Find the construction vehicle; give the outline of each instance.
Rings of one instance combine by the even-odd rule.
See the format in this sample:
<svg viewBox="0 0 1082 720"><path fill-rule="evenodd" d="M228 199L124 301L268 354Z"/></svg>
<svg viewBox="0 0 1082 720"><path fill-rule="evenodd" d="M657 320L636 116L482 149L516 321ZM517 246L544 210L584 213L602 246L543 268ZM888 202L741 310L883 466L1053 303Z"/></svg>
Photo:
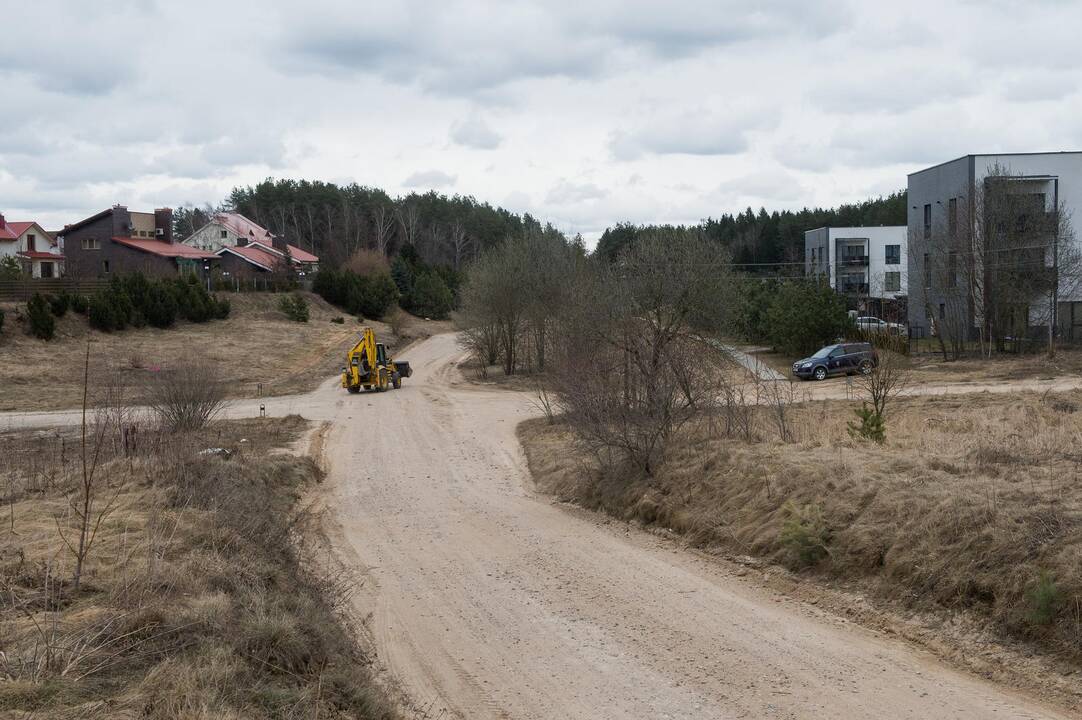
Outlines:
<svg viewBox="0 0 1082 720"><path fill-rule="evenodd" d="M376 342L375 334L371 328L365 327L356 345L349 350L346 357L346 364L342 370L342 386L352 393L359 393L361 389L383 391L390 387L396 389L401 387L402 378L412 376L412 370L407 361L395 361L389 356L383 343Z"/></svg>

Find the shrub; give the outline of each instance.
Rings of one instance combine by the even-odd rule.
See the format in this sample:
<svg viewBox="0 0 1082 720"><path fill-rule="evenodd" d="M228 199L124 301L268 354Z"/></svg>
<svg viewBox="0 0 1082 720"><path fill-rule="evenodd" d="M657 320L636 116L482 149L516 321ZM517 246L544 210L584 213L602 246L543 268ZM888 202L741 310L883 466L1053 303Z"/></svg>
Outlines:
<svg viewBox="0 0 1082 720"><path fill-rule="evenodd" d="M202 428L224 409L227 386L213 364L200 360L185 359L152 375L149 381L148 396L148 406L168 431L190 431Z"/></svg>
<svg viewBox="0 0 1082 720"><path fill-rule="evenodd" d="M822 509L817 504L810 504L799 507L790 501L782 508L785 518L779 538L782 545L787 548L794 563L799 567L805 567L813 565L829 554L828 546L831 534L824 520Z"/></svg>
<svg viewBox="0 0 1082 720"><path fill-rule="evenodd" d="M767 325L770 342L781 351L803 356L835 340L846 333L853 325L847 314L844 299L825 282L801 280L783 283L774 295L767 313Z"/></svg>
<svg viewBox="0 0 1082 720"><path fill-rule="evenodd" d="M146 298L146 304L143 311L149 324L157 328L165 329L174 325L178 311L175 296L158 282L150 288Z"/></svg>
<svg viewBox="0 0 1082 720"><path fill-rule="evenodd" d="M883 443L885 439L885 426L882 414L862 403L862 407L854 411L860 421L859 425L852 422L848 422L848 432L851 437L871 440L877 443Z"/></svg>
<svg viewBox="0 0 1082 720"><path fill-rule="evenodd" d="M50 310L48 301L39 293L35 293L27 303L27 311L30 333L34 336L47 341L53 339L55 332L55 319Z"/></svg>
<svg viewBox="0 0 1082 720"><path fill-rule="evenodd" d="M75 312L82 315L87 315L89 308L89 297L83 294L75 294L70 297L71 309Z"/></svg>
<svg viewBox="0 0 1082 720"><path fill-rule="evenodd" d="M1062 593L1057 586L1051 573L1042 570L1037 581L1028 594L1028 602L1029 606L1028 619L1031 624L1043 626L1051 624L1055 618L1064 600Z"/></svg>
<svg viewBox="0 0 1082 720"><path fill-rule="evenodd" d="M58 318L62 318L67 312L70 306L71 301L71 297L67 292L63 291L56 295L51 295L47 296L51 313Z"/></svg>
<svg viewBox="0 0 1082 720"><path fill-rule="evenodd" d="M22 275L22 270L17 259L11 256L6 256L0 259L0 280L14 280L19 279Z"/></svg>
<svg viewBox="0 0 1082 720"><path fill-rule="evenodd" d="M281 296L279 303L279 310L290 320L297 322L308 322L309 318L309 310L308 305L304 297L298 294L290 294Z"/></svg>
<svg viewBox="0 0 1082 720"><path fill-rule="evenodd" d="M382 317L397 302L399 295L398 287L388 273L382 272L362 276L348 270L338 271L320 271L313 284L313 291L335 306L344 308L354 314L375 318Z"/></svg>

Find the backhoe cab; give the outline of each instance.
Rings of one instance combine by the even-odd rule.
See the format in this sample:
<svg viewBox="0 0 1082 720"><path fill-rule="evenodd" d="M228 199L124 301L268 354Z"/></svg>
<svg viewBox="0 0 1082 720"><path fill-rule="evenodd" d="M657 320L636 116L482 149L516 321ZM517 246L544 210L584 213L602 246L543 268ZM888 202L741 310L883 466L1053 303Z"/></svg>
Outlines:
<svg viewBox="0 0 1082 720"><path fill-rule="evenodd" d="M389 387L400 388L402 377L411 377L412 371L407 361L393 361L387 354L384 344L376 342L375 335L371 328L364 328L359 342L347 352L346 363L342 370L342 386L352 393L359 393L361 389L383 391Z"/></svg>

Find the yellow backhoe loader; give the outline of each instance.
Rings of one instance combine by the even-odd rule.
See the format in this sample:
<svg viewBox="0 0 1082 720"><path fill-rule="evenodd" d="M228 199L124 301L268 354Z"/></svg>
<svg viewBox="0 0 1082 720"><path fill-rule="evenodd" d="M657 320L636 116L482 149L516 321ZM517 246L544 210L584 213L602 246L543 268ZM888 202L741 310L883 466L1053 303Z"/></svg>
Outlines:
<svg viewBox="0 0 1082 720"><path fill-rule="evenodd" d="M390 358L383 343L377 343L372 328L364 328L360 339L355 346L348 351L345 365L342 370L342 386L352 393L359 393L361 389L383 391L391 387L397 389L401 387L402 378L412 376L412 370L407 361L395 361Z"/></svg>

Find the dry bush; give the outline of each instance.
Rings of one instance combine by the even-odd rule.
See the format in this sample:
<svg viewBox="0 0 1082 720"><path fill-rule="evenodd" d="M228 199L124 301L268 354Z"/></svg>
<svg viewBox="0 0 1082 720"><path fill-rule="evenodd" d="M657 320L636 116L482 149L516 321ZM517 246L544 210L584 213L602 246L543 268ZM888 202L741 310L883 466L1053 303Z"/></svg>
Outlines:
<svg viewBox="0 0 1082 720"><path fill-rule="evenodd" d="M350 256L342 266L342 269L351 271L362 276L390 273L390 264L385 254L376 250L368 249L359 249Z"/></svg>
<svg viewBox="0 0 1082 720"><path fill-rule="evenodd" d="M165 429L176 432L197 430L204 427L225 408L228 389L217 366L207 360L194 358L183 358L149 376L147 391L147 406Z"/></svg>
<svg viewBox="0 0 1082 720"><path fill-rule="evenodd" d="M852 404L840 400L788 405L789 423L805 429L798 442L747 440L739 428L727 436L709 422L689 422L671 444L666 462L652 478L615 477L575 448L574 435L566 424L526 423L521 431L530 466L540 486L567 500L682 533L692 545L719 545L795 567L813 566L817 571L859 582L869 591L923 610L963 609L987 619L1005 635L1024 637L1082 663L1082 486L1077 473L1082 460L1082 414L1057 409L1082 405L1082 392L1043 396L1037 394L903 397L889 401L892 439L890 446L867 445L850 439L843 424ZM735 403L721 411L760 427L771 423L772 408Z"/></svg>

